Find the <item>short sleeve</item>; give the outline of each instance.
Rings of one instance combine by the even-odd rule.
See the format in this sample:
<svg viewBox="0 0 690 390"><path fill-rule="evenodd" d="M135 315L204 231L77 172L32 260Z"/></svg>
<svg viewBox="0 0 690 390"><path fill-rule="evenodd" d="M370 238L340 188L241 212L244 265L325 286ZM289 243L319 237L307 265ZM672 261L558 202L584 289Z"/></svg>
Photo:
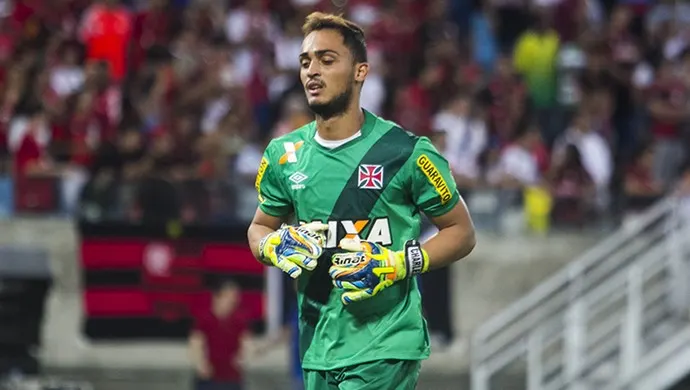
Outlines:
<svg viewBox="0 0 690 390"><path fill-rule="evenodd" d="M417 143L414 150L411 163L412 191L413 200L418 208L427 215L433 217L443 215L452 209L460 199L456 184L453 178L448 161L443 157L426 137L421 137Z"/></svg>
<svg viewBox="0 0 690 390"><path fill-rule="evenodd" d="M281 184L277 179L275 162L271 160L268 148L264 153L259 165L255 182L255 186L258 197L260 209L265 213L272 216L281 217L287 215L291 212L291 202L289 197Z"/></svg>
<svg viewBox="0 0 690 390"><path fill-rule="evenodd" d="M205 334L207 334L209 330L209 315L208 313L205 313L195 316L192 328L193 331L196 331Z"/></svg>

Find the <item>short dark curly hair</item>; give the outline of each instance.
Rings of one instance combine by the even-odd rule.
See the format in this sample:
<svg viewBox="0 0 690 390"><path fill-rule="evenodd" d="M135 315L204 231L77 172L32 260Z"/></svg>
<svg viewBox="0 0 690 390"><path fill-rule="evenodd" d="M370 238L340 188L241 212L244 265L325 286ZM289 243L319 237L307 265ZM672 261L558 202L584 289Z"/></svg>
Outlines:
<svg viewBox="0 0 690 390"><path fill-rule="evenodd" d="M356 62L367 62L367 51L364 33L361 27L355 23L341 16L319 12L313 12L307 16L301 30L305 36L314 31L329 29L337 30L343 37L345 46L350 50Z"/></svg>

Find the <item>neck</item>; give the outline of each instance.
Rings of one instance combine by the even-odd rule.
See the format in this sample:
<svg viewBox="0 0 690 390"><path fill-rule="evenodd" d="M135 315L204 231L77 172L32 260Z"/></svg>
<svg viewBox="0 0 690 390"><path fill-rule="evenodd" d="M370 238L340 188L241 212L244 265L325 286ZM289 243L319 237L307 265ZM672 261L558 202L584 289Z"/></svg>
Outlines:
<svg viewBox="0 0 690 390"><path fill-rule="evenodd" d="M357 105L353 105L340 115L325 119L319 116L316 116L316 128L320 137L326 140L335 141L345 139L354 135L362 128L364 121L364 114L361 108Z"/></svg>
<svg viewBox="0 0 690 390"><path fill-rule="evenodd" d="M224 318L229 314L223 310L222 310L219 308L214 306L212 309L212 311L215 317L218 318Z"/></svg>

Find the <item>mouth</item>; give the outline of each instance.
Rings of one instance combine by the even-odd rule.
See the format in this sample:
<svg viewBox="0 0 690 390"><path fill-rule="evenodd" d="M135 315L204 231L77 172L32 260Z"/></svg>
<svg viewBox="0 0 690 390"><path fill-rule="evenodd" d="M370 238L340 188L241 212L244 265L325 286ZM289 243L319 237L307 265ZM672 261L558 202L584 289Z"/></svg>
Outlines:
<svg viewBox="0 0 690 390"><path fill-rule="evenodd" d="M323 86L320 82L316 81L311 81L306 84L306 89L310 96L315 96L319 95L323 88Z"/></svg>

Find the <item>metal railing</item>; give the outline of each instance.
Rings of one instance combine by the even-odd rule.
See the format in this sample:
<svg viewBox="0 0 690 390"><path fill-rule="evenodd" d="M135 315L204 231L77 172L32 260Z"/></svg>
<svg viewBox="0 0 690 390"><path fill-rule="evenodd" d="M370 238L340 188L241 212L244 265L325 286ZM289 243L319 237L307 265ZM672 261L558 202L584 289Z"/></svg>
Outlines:
<svg viewBox="0 0 690 390"><path fill-rule="evenodd" d="M677 321L687 310L687 261L689 242L681 237L690 237L686 222L677 216L675 200L666 199L649 209L635 224L625 226L536 288L479 328L473 339L472 370L472 390L489 390L491 378L499 372L512 369L526 372L526 386L530 390L573 388L607 388L619 378L632 377L652 347L679 331L686 322Z"/></svg>

